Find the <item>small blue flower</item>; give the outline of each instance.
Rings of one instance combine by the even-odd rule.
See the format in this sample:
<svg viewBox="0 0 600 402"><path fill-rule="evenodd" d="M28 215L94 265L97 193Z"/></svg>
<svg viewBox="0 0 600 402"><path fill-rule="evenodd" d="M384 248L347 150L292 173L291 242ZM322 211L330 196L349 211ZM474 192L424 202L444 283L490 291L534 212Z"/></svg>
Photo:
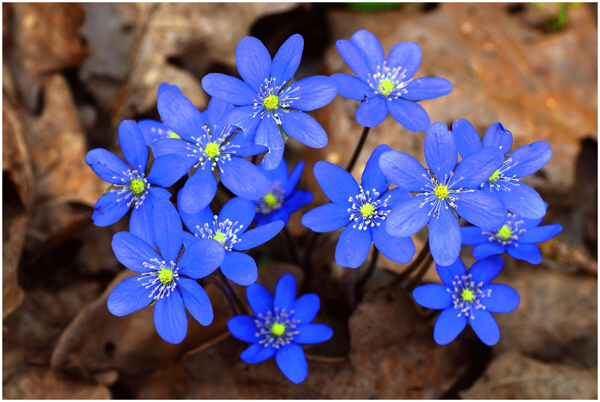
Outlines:
<svg viewBox="0 0 600 402"><path fill-rule="evenodd" d="M155 159L149 172L145 172L148 159L148 149L138 125L133 120L125 120L120 124L118 134L123 154L129 166L113 153L100 148L89 151L86 157L86 162L99 177L113 185L95 204L92 218L97 226L107 226L117 222L134 206L130 221L130 231L150 243L152 236L151 221L153 206L158 200L168 200L171 196L170 192L164 188L173 185L186 171L183 158L176 155L164 155Z"/></svg>
<svg viewBox="0 0 600 402"><path fill-rule="evenodd" d="M553 157L549 144L543 141L538 141L528 145L521 146L509 155L504 162L485 182L482 189L498 198L508 210L523 218L534 219L543 217L546 213L546 205L536 190L520 181L520 178L533 174L543 167ZM500 149L506 157L511 148L513 139L512 133L504 128L500 123L496 123L487 130L482 141L470 122L464 119L459 119L453 123L452 130L456 138L456 146L463 159L483 147L491 146Z"/></svg>
<svg viewBox="0 0 600 402"><path fill-rule="evenodd" d="M206 207L216 194L217 184L213 171L218 168L222 184L236 195L249 200L253 200L265 196L269 189L267 178L254 164L242 158L266 151L266 148L255 145L242 135L235 134L236 127L224 124L223 116L234 107L215 98L210 101L206 111L202 113L198 111L185 95L175 86L170 86L160 92L157 105L159 113L167 128L181 138L160 139L152 143L152 148L156 155L176 154L185 158L186 169L195 168L195 172L186 182L178 196L180 209L188 213L195 213Z"/></svg>
<svg viewBox="0 0 600 402"><path fill-rule="evenodd" d="M493 256L474 263L467 273L465 266L459 258L451 266L443 266L435 265L443 284L430 284L417 287L413 292L413 296L418 304L424 307L432 309L443 309L434 327L434 339L438 344L443 345L450 343L462 332L468 321L480 340L490 346L496 344L500 337L500 329L491 313L507 313L516 309L520 302L520 296L512 287L501 284L489 284L499 274L504 265L504 261L498 256Z"/></svg>
<svg viewBox="0 0 600 402"><path fill-rule="evenodd" d="M401 237L411 236L429 223L429 244L432 255L436 263L442 265L450 265L459 257L461 245L461 234L458 221L453 211L469 222L485 230L491 230L499 228L505 220L507 212L498 199L479 189L484 181L502 164L503 158L501 151L493 147L482 148L465 158L457 165L458 158L454 136L443 123L434 123L426 132L424 148L425 157L429 170L424 169L420 162L411 156L397 151L390 151L383 153L379 160L379 165L385 177L399 188L414 193L412 197L396 206L390 211L385 228L390 235Z"/></svg>
<svg viewBox="0 0 600 402"><path fill-rule="evenodd" d="M476 245L473 249L473 257L477 259L482 259L492 255L499 255L506 252L515 259L523 260L533 264L539 264L542 260L542 256L539 249L534 243L541 243L555 236L562 230L562 226L558 224L554 224L537 227L543 218L533 219L522 218L509 212L505 223L500 229L491 231L483 231L479 228L470 226L466 227L461 227L462 244L469 245Z"/></svg>
<svg viewBox="0 0 600 402"><path fill-rule="evenodd" d="M452 84L446 79L429 77L412 79L422 61L422 51L418 44L411 42L402 42L395 45L390 52L386 60L383 48L374 34L364 29L355 33L350 40L338 40L336 46L340 55L357 77L342 73L331 75L337 84L339 95L362 102L356 112L356 120L361 126L374 127L381 123L389 112L396 121L409 130L417 132L426 130L430 123L429 116L423 107L412 101L418 101L436 98L448 94L452 91Z"/></svg>
<svg viewBox="0 0 600 402"><path fill-rule="evenodd" d="M337 91L334 81L324 76L314 76L290 83L300 63L304 42L302 36L294 34L280 48L272 61L268 51L261 41L253 37L245 37L238 44L236 52L236 62L239 73L243 80L223 74L213 73L206 75L202 80L202 87L210 95L229 103L240 106L229 112L226 118L227 123L243 128L244 135L254 140L256 144L266 146L269 151L262 162L267 171L277 167L282 159L285 143L284 135L291 137L312 148L322 148L327 145L328 140L326 132L316 120L303 112L318 109L328 104L335 98Z"/></svg>
<svg viewBox="0 0 600 402"><path fill-rule="evenodd" d="M325 161L320 161L315 164L314 171L315 176L324 193L333 202L318 207L305 214L302 219L302 224L316 232L328 232L345 227L339 238L335 252L336 263L343 267L357 268L365 261L372 244L388 258L396 262L405 263L410 261L415 251L411 237L405 236L400 238L392 236L386 232L383 225L390 210L399 204L411 198L408 191L397 189L387 191L389 184L378 166L379 157L385 152L390 150L389 146L382 144L375 149L368 161L362 175L362 186L358 185L355 179L344 169Z"/></svg>
<svg viewBox="0 0 600 402"><path fill-rule="evenodd" d="M325 324L310 323L315 318L320 307L320 301L318 296L314 294L305 294L296 300L296 283L294 277L290 274L286 274L280 280L277 285L274 296L265 288L259 284L253 284L247 288L247 300L255 316L243 315L236 316L229 320L228 327L233 336L243 341L252 343L240 356L242 360L249 364L260 363L275 355L276 362L282 373L291 381L296 384L303 382L307 376L308 368L304 351L300 344L313 344L326 341L332 337L333 331Z"/></svg>
<svg viewBox="0 0 600 402"><path fill-rule="evenodd" d="M209 206L195 214L188 214L179 207L180 216L187 227L197 238L208 239L220 245L225 251L225 257L220 266L222 272L228 279L242 286L248 286L256 281L258 274L257 265L252 257L241 252L258 246L268 241L281 231L284 225L282 221L278 220L253 229L247 230L255 215L255 207L254 202L236 197L227 202L221 210L218 216L213 214ZM210 271L204 272L205 276L213 272L218 267L213 267Z"/></svg>
<svg viewBox="0 0 600 402"><path fill-rule="evenodd" d="M304 167L304 162L299 162L288 177L288 168L284 159L279 166L272 170L266 170L262 165L258 167L265 175L269 181L270 189L268 193L265 197L255 200L256 210L256 215L254 219L259 226L278 220L284 221L284 226L288 221L291 214L303 206L309 203L313 200L313 196L310 192L296 189L298 183Z"/></svg>
<svg viewBox="0 0 600 402"><path fill-rule="evenodd" d="M154 321L157 332L166 341L173 344L179 344L185 338L187 327L186 309L202 325L209 325L213 319L213 310L208 296L204 290L195 280L204 277L204 273L216 269L224 258L223 248L208 239L197 240L181 253L183 242L183 231L180 218L172 204L167 201L157 201L152 215L153 223L153 242L149 243L128 232L120 232L115 234L112 241L113 250L118 260L128 268L141 274L124 280L113 289L108 299L107 306L110 312L117 316L124 316L144 308L152 302L156 302L154 309Z"/></svg>

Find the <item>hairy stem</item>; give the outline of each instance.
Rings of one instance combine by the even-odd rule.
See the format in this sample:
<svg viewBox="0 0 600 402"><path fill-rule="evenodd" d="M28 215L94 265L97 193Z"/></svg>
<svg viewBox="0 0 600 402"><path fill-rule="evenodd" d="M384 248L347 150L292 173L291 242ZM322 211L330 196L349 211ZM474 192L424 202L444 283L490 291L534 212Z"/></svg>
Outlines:
<svg viewBox="0 0 600 402"><path fill-rule="evenodd" d="M412 264L408 267L402 273L398 275L394 283L399 283L404 281L411 273L415 271L427 256L430 256L429 239L427 239L424 246L419 253L419 254Z"/></svg>
<svg viewBox="0 0 600 402"><path fill-rule="evenodd" d="M300 261L298 255L295 244L291 235L289 231L285 225L282 230L282 233L285 240L288 251L291 257L292 263L296 265L300 265Z"/></svg>
<svg viewBox="0 0 600 402"><path fill-rule="evenodd" d="M370 130L370 127L364 127L361 137L357 145L350 161L345 170L351 173L351 172L359 156L368 134Z"/></svg>
<svg viewBox="0 0 600 402"><path fill-rule="evenodd" d="M373 273L375 269L380 252L377 248L374 248L371 260L369 265L367 269L364 273L355 284L355 292L358 293L362 291L362 289Z"/></svg>

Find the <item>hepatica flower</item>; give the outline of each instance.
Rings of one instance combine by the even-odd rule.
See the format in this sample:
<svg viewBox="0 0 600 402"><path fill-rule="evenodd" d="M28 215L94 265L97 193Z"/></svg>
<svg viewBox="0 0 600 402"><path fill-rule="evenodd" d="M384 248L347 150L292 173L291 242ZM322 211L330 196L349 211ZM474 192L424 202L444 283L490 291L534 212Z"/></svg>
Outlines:
<svg viewBox="0 0 600 402"><path fill-rule="evenodd" d="M164 188L173 185L186 171L183 158L176 155L166 155L158 157L154 160L149 172L145 171L148 160L148 150L143 136L137 124L131 120L125 120L120 124L118 132L119 140L127 164L114 154L104 149L99 148L89 151L86 157L86 162L99 177L113 185L95 204L92 218L97 226L108 226L118 221L133 207L130 223L130 231L148 241L152 239L151 225L153 205L159 200L165 200L171 197L170 192Z"/></svg>
<svg viewBox="0 0 600 402"><path fill-rule="evenodd" d="M385 177L400 188L412 192L414 196L392 208L386 223L386 231L393 236L406 237L418 232L424 225L429 224L429 243L432 256L438 265L450 265L459 257L461 243L461 234L459 224L454 212L469 222L485 230L495 230L503 224L507 212L500 201L488 193L477 189L502 165L503 160L502 151L493 147L486 147L474 152L457 164L458 157L454 137L444 123L435 123L427 130L424 146L425 157L429 170L425 169L414 157L397 151L389 151L382 154L379 160L379 165Z"/></svg>
<svg viewBox="0 0 600 402"><path fill-rule="evenodd" d="M251 201L237 197L228 201L221 210L218 216L213 214L209 206L195 214L188 214L180 209L180 216L187 227L198 239L209 239L224 249L225 255L220 267L223 274L232 281L243 286L248 286L256 281L258 274L257 265L252 257L242 252L258 246L273 238L283 228L284 223L278 220L253 229L247 230L255 215L255 204ZM213 267L206 275L214 271L218 267Z"/></svg>
<svg viewBox="0 0 600 402"><path fill-rule="evenodd" d="M302 36L294 34L280 48L272 61L269 52L259 39L252 37L245 37L239 42L236 52L236 62L238 71L243 81L234 77L216 73L207 74L202 81L202 88L211 96L240 107L229 112L226 119L228 123L241 127L245 135L254 138L256 144L265 146L270 150L262 162L267 171L277 167L281 161L287 136L291 137L312 148L323 148L328 141L326 132L316 120L303 112L315 110L328 104L335 98L337 91L334 81L324 76L313 76L295 82L291 82L300 62L304 44Z"/></svg>
<svg viewBox="0 0 600 402"><path fill-rule="evenodd" d="M423 107L412 101L418 101L436 98L450 93L453 89L451 83L447 79L431 77L412 79L421 64L422 52L418 44L411 42L402 42L394 45L386 60L383 48L374 34L364 29L355 33L350 40L338 40L336 46L340 55L357 77L338 72L331 77L337 84L339 94L350 99L362 101L356 113L355 119L361 126L374 127L381 123L389 112L396 121L409 130L417 132L426 130L430 123L429 116Z"/></svg>
<svg viewBox="0 0 600 402"><path fill-rule="evenodd" d="M435 324L434 331L434 340L441 345L447 344L454 340L462 331L468 322L482 342L490 346L496 344L500 337L500 329L491 313L507 313L516 309L520 302L520 296L514 289L504 284L489 284L500 272L505 264L499 256L494 256L475 262L467 273L464 263L459 259L449 266L443 266L435 265L443 284L430 284L417 287L412 293L416 302L424 307L434 309L443 309Z"/></svg>
<svg viewBox="0 0 600 402"><path fill-rule="evenodd" d="M497 230L489 231L483 231L479 228L475 227L461 227L462 243L466 245L476 245L473 249L473 257L477 259L482 259L495 254L499 255L506 252L514 258L526 261L532 264L539 264L542 260L542 256L539 249L534 243L540 243L550 239L556 235L562 230L562 226L558 224L554 224L543 226L538 226L543 218L533 219L522 218L509 212L505 222L503 226Z"/></svg>
<svg viewBox="0 0 600 402"><path fill-rule="evenodd" d="M292 382L298 384L305 380L308 370L305 354L301 344L311 344L323 342L332 337L333 331L327 325L312 323L320 307L320 300L316 294L306 294L296 300L296 285L294 277L290 274L286 274L280 280L277 285L274 296L265 288L259 284L253 284L247 288L247 300L255 316L239 315L230 319L228 323L229 329L233 336L243 341L253 344L241 353L242 360L251 364L263 362L274 355L277 364L283 374Z"/></svg>
<svg viewBox="0 0 600 402"><path fill-rule="evenodd" d="M553 157L549 144L543 141L538 141L528 145L521 146L507 156L513 141L512 133L504 128L500 123L496 123L487 130L482 141L473 127L467 120L459 119L453 123L453 131L456 137L457 148L463 159L483 147L491 146L500 149L507 159L484 183L483 190L498 198L508 210L523 218L535 219L543 217L546 213L546 205L535 189L519 181L523 177L533 174L543 167Z"/></svg>
<svg viewBox="0 0 600 402"><path fill-rule="evenodd" d="M254 219L259 226L278 220L284 221L284 226L288 221L291 214L296 211L304 205L309 203L313 200L313 196L310 192L296 189L298 183L304 167L304 162L299 162L288 177L287 163L283 159L279 166L272 170L266 170L262 165L258 167L265 175L269 181L270 189L266 196L254 201L256 208L256 214Z"/></svg>
<svg viewBox="0 0 600 402"><path fill-rule="evenodd" d="M396 205L410 199L410 194L401 188L387 191L389 184L378 165L378 158L385 152L390 150L389 146L382 144L376 148L367 163L362 176L362 186L359 186L351 174L344 169L325 161L320 161L315 164L314 171L315 176L324 193L333 202L318 207L305 214L302 219L302 224L316 232L328 232L345 227L341 234L336 247L335 254L336 263L343 267L357 268L365 261L372 242L387 258L400 263L410 262L415 250L411 237L406 236L399 238L393 237L385 231L384 225L389 213Z"/></svg>
<svg viewBox="0 0 600 402"><path fill-rule="evenodd" d="M208 239L197 240L181 253L183 241L183 231L180 218L172 204L167 201L158 201L153 211L153 226L154 242L150 244L129 232L119 232L114 235L112 243L113 250L118 260L128 268L140 274L126 279L116 286L109 296L107 304L109 311L116 316L124 316L139 310L154 302L154 321L157 332L166 341L173 344L178 344L184 339L187 331L187 319L185 309L202 325L209 325L213 319L213 310L209 299L205 291L195 280L204 277L206 273L215 269L224 260L224 249Z"/></svg>

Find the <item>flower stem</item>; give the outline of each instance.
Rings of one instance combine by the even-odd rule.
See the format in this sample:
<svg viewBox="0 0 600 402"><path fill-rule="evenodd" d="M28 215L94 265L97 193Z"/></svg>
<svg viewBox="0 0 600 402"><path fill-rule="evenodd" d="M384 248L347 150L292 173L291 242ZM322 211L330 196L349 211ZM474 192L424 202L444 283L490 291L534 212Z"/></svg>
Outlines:
<svg viewBox="0 0 600 402"><path fill-rule="evenodd" d="M375 269L379 255L380 254L378 249L374 247L371 260L369 265L367 269L364 273L355 284L355 291L356 293L360 292L366 283L373 273Z"/></svg>
<svg viewBox="0 0 600 402"><path fill-rule="evenodd" d="M427 257L427 258L419 270L415 275L410 281L407 286L407 290L412 291L417 285L421 280L427 272L432 264L431 263L433 262L433 258L431 254L430 253Z"/></svg>
<svg viewBox="0 0 600 402"><path fill-rule="evenodd" d="M419 254L412 264L407 268L400 274L399 274L394 283L399 283L404 281L411 273L415 271L426 258L430 253L429 242L427 238L424 246L421 250Z"/></svg>
<svg viewBox="0 0 600 402"><path fill-rule="evenodd" d="M227 288L222 282L221 280L213 278L206 278L209 282L213 283L221 292L225 297L230 308L234 317L238 315L238 310L234 301L231 294Z"/></svg>
<svg viewBox="0 0 600 402"><path fill-rule="evenodd" d="M357 145L350 161L346 168L346 172L347 170L350 174L354 166L365 142L368 134L370 130L370 127L364 127L361 137Z"/></svg>
<svg viewBox="0 0 600 402"><path fill-rule="evenodd" d="M287 248L290 255L291 255L292 263L296 265L300 265L300 261L298 255L295 245L295 244L289 231L286 226L284 226L282 231L284 239L287 244Z"/></svg>

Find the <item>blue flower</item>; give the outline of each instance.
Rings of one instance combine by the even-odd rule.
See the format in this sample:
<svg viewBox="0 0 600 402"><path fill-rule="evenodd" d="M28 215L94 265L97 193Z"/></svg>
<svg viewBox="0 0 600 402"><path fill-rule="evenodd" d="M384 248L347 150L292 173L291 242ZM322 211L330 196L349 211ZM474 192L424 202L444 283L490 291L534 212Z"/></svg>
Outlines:
<svg viewBox="0 0 600 402"><path fill-rule="evenodd" d="M178 196L180 209L188 213L195 213L206 207L216 194L217 184L213 171L218 168L222 184L235 194L248 200L252 200L265 196L269 189L267 178L254 164L242 158L266 151L266 148L256 146L243 136L235 134L236 127L224 124L223 116L234 107L215 98L210 101L206 111L201 114L176 86L171 86L160 92L157 105L159 113L167 128L181 138L160 139L151 144L155 155L176 154L185 158L186 169L195 168L195 172L186 182Z"/></svg>
<svg viewBox="0 0 600 402"><path fill-rule="evenodd" d="M233 282L243 286L248 286L256 281L258 274L256 263L252 257L241 252L259 246L274 237L283 228L284 223L278 220L253 229L247 230L255 215L255 206L253 202L235 196L223 206L218 216L213 214L209 206L195 214L187 214L179 207L180 216L187 227L196 237L203 239L207 238L221 246L225 251L225 257L220 266L222 273ZM214 267L207 275L218 267Z"/></svg>
<svg viewBox="0 0 600 402"><path fill-rule="evenodd" d="M263 166L259 166L269 181L270 189L265 197L255 200L256 210L256 215L254 219L259 226L278 220L284 221L284 226L288 222L290 215L304 205L309 203L313 200L313 196L310 192L296 189L298 183L304 167L304 162L299 162L288 177L288 168L285 160L282 160L279 166L272 170L266 170Z"/></svg>
<svg viewBox="0 0 600 402"><path fill-rule="evenodd" d="M166 341L173 344L178 344L185 338L187 327L186 309L202 325L209 325L213 319L213 310L208 296L204 290L195 280L206 276L206 272L211 272L224 260L224 252L222 247L207 239L197 240L181 253L183 241L183 231L181 221L177 212L171 203L163 200L156 203L152 216L153 222L153 242L149 243L128 232L120 232L115 234L112 241L113 250L118 260L128 268L141 274L125 279L113 289L108 299L107 306L110 312L117 316L124 316L144 308L152 302L156 302L154 309L154 321L157 332Z"/></svg>
<svg viewBox="0 0 600 402"><path fill-rule="evenodd" d="M498 229L503 223L507 212L500 201L486 192L478 190L483 182L502 164L503 158L501 151L493 147L482 148L465 158L457 165L458 158L454 136L443 123L434 123L426 132L424 147L425 157L429 170L424 169L420 162L411 156L397 151L390 151L383 153L379 160L379 165L386 178L401 189L413 192L413 197L394 207L389 214L385 229L390 235L401 237L410 236L420 230L424 225L429 224L429 244L432 255L436 263L442 265L450 265L459 257L461 243L461 234L459 224L454 212L469 222L486 230Z"/></svg>
<svg viewBox="0 0 600 402"><path fill-rule="evenodd" d="M378 166L378 158L385 152L390 150L389 146L382 144L375 149L368 161L362 175L362 186L358 185L355 179L344 169L325 161L315 163L314 174L325 195L333 202L318 207L305 214L302 219L302 224L316 232L328 232L345 227L341 234L336 247L335 254L336 263L343 267L357 268L365 261L372 244L388 258L396 262L405 263L410 261L415 251L414 245L411 238L407 236L400 238L390 236L385 230L383 224L391 209L410 198L408 191L397 189L387 191L389 184Z"/></svg>
<svg viewBox="0 0 600 402"><path fill-rule="evenodd" d="M453 90L452 85L448 79L428 77L416 79L412 78L421 64L422 52L418 44L411 42L402 42L395 45L390 52L386 60L383 48L374 34L363 29L355 33L350 40L338 40L336 46L340 55L357 77L339 72L330 77L337 83L339 95L362 102L356 112L356 120L361 126L374 127L381 123L389 112L396 121L409 130L417 132L426 130L430 123L429 116L423 107L412 101L418 101L436 98L448 94Z"/></svg>
<svg viewBox="0 0 600 402"><path fill-rule="evenodd" d="M466 227L461 227L462 244L469 245L476 245L473 249L473 257L477 259L482 259L492 255L499 255L506 252L515 259L523 260L533 264L539 264L542 260L542 256L539 249L534 243L541 243L555 236L562 230L562 226L558 224L554 224L537 227L543 218L533 219L522 218L509 212L505 223L500 229L491 231L483 231L479 228L470 226Z"/></svg>
<svg viewBox="0 0 600 402"><path fill-rule="evenodd" d="M549 144L543 141L538 141L528 145L524 145L512 152L504 162L485 182L483 189L499 199L508 210L523 218L534 219L543 217L546 213L546 205L536 190L520 181L520 178L533 174L543 167L553 157ZM463 158L480 149L487 146L496 147L506 156L510 150L513 140L512 133L504 128L500 123L496 123L487 130L482 141L473 126L466 119L459 119L453 123L452 130L456 138L456 144L458 151Z"/></svg>
<svg viewBox="0 0 600 402"><path fill-rule="evenodd" d="M241 106L229 112L226 121L243 129L244 135L253 139L256 144L266 146L269 151L262 162L267 171L277 167L282 159L285 143L284 135L291 137L312 148L323 148L328 142L327 133L316 120L303 112L318 109L328 104L335 98L337 91L334 81L324 76L314 76L290 83L300 63L304 42L302 36L294 34L280 47L272 62L269 52L259 39L252 37L245 37L239 42L236 52L236 62L239 73L243 80L222 74L212 73L205 76L202 81L202 88L212 96L232 104Z"/></svg>
<svg viewBox="0 0 600 402"><path fill-rule="evenodd" d="M282 373L292 382L298 384L305 380L308 370L308 366L303 349L299 344L312 344L326 341L332 337L333 331L327 325L310 323L316 316L320 306L320 301L318 296L314 294L305 294L296 300L296 283L294 277L290 274L286 274L280 280L277 285L274 296L265 288L259 284L253 284L247 288L247 299L255 317L247 315L238 315L229 320L228 327L233 336L243 341L252 343L240 356L242 360L249 364L260 363L275 355L276 362Z"/></svg>
<svg viewBox="0 0 600 402"><path fill-rule="evenodd" d="M480 340L490 346L496 344L500 337L500 331L496 322L491 313L507 313L516 309L520 302L520 296L512 287L501 284L489 284L499 274L504 266L504 262L498 255L474 262L468 273L462 261L458 259L451 266L443 266L435 265L443 284L430 284L417 287L413 292L413 296L418 304L424 307L432 309L443 309L434 327L434 339L438 344L443 345L450 343L462 332L468 321Z"/></svg>
<svg viewBox="0 0 600 402"><path fill-rule="evenodd" d="M168 200L171 196L170 192L164 188L173 185L186 171L183 158L176 155L164 155L155 159L149 172L145 171L149 153L143 136L137 124L131 120L125 120L120 124L118 134L123 154L129 166L113 153L100 148L89 151L86 157L86 162L99 177L113 185L95 204L92 218L97 226L107 226L117 222L134 206L130 221L130 232L150 242L152 237L151 221L153 206L158 200Z"/></svg>

